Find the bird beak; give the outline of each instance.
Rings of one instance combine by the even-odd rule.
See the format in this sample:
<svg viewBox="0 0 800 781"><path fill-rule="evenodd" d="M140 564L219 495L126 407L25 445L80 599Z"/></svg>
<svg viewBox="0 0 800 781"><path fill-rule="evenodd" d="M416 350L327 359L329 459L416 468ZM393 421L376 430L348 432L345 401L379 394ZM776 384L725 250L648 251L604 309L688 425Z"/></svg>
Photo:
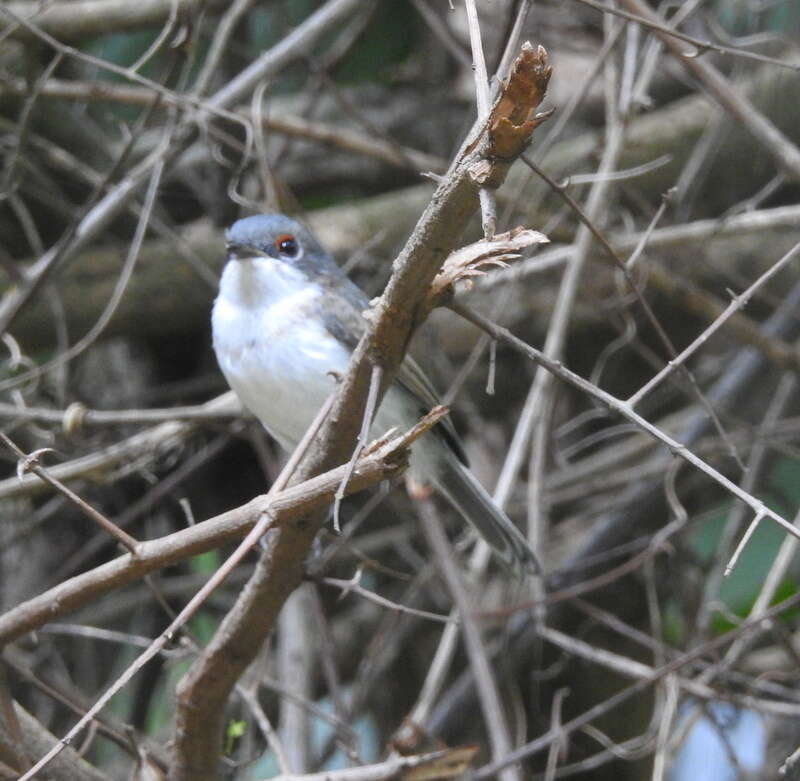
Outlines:
<svg viewBox="0 0 800 781"><path fill-rule="evenodd" d="M226 244L226 249L229 260L246 260L258 256L263 256L267 255L263 251L247 245L228 241Z"/></svg>

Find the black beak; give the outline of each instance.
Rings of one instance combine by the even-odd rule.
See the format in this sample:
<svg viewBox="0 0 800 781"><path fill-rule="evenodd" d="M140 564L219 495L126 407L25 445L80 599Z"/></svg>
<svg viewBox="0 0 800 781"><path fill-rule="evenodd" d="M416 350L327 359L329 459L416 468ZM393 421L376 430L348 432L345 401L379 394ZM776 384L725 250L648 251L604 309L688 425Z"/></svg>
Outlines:
<svg viewBox="0 0 800 781"><path fill-rule="evenodd" d="M257 256L266 256L266 253L254 247L247 245L229 241L226 244L226 249L229 260L247 260Z"/></svg>

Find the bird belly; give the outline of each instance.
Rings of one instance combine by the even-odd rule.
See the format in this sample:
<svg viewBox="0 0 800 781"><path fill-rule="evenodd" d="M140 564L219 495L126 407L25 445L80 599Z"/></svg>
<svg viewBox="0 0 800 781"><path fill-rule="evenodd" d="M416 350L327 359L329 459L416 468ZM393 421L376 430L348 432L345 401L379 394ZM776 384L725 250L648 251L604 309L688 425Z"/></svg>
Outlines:
<svg viewBox="0 0 800 781"><path fill-rule="evenodd" d="M316 325L312 317L300 317L297 309L290 315L287 307L258 315L218 300L215 305L212 319L214 347L220 367L228 382L246 408L257 417L271 435L288 451L295 447L336 385L336 374L342 375L347 368L351 353L320 324ZM407 430L427 411L415 397L403 388L395 385L388 389L371 428L371 438L381 436L391 429ZM427 472L429 478L433 477L442 446L435 437L427 436L412 448L412 471Z"/></svg>
<svg viewBox="0 0 800 781"><path fill-rule="evenodd" d="M294 448L335 386L334 373L345 372L349 356L347 352L322 326L316 327L307 318L302 322L289 322L281 319L279 326L265 322L265 317L252 322L227 323L222 329L220 321L230 314L216 306L215 311L214 346L220 366L229 384L245 406L258 418L268 431L287 451ZM222 334L235 334L234 338L222 338Z"/></svg>

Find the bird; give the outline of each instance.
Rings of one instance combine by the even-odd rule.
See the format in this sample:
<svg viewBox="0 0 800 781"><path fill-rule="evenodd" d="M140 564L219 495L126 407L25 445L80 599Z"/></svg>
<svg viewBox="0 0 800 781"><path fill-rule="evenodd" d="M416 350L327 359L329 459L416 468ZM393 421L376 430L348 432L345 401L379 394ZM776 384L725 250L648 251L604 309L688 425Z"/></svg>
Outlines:
<svg viewBox="0 0 800 781"><path fill-rule="evenodd" d="M260 214L239 219L226 232L227 258L212 311L212 343L221 371L241 402L287 452L292 452L335 387L337 377L345 373L353 351L367 326L364 313L369 307L368 297L351 281L305 225L283 214ZM447 417L413 445L409 469L413 481L433 486L484 539L507 567L519 575L539 573L539 563L524 536L471 473L452 422ZM414 360L406 356L375 415L371 430L380 434L394 428L409 429L438 402L434 387Z"/></svg>

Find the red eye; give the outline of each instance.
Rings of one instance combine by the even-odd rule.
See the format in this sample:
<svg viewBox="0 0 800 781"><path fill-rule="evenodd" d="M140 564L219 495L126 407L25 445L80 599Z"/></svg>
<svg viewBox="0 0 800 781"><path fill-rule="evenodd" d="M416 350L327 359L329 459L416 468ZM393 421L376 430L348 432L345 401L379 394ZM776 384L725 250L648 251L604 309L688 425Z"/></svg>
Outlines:
<svg viewBox="0 0 800 781"><path fill-rule="evenodd" d="M274 240L274 245L281 255L291 258L295 258L299 253L299 245L295 237L290 234L281 234Z"/></svg>

